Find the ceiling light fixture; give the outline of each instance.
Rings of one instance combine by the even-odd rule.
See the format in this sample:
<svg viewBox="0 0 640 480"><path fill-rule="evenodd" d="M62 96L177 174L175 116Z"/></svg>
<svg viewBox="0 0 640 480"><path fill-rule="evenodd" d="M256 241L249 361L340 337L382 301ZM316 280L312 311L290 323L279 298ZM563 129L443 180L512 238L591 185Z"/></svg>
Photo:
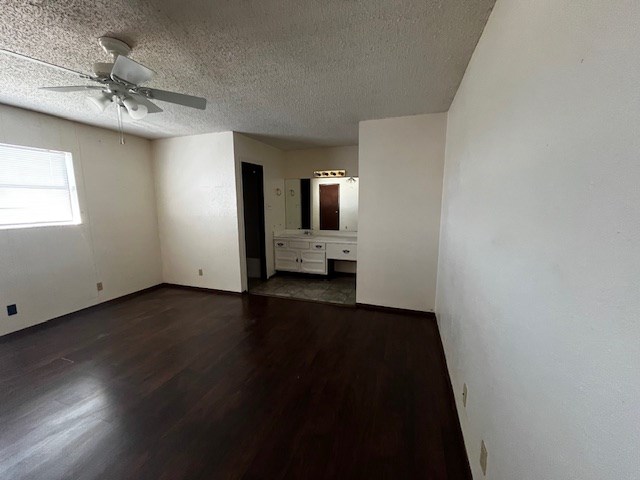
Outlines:
<svg viewBox="0 0 640 480"><path fill-rule="evenodd" d="M99 97L89 96L86 97L85 103L95 109L100 113L104 111L108 105L112 102L111 96L103 93L98 96Z"/></svg>
<svg viewBox="0 0 640 480"><path fill-rule="evenodd" d="M332 177L342 177L346 176L346 170L327 170L325 171L314 171L314 176L317 177L331 178Z"/></svg>
<svg viewBox="0 0 640 480"><path fill-rule="evenodd" d="M133 99L127 96L122 102L128 113L132 119L137 120L141 120L147 115L148 111L146 105L137 102Z"/></svg>
<svg viewBox="0 0 640 480"><path fill-rule="evenodd" d="M100 37L98 41L101 47L112 56L112 62L97 62L93 64L93 75L88 74L53 64L15 52L0 48L0 54L15 57L71 74L83 80L97 83L79 85L46 87L42 87L43 90L65 93L74 92L99 91L103 93L99 96L87 98L85 102L89 107L102 113L110 103L115 103L120 133L120 143L124 145L124 134L122 130L122 120L140 120L150 114L164 111L150 100L156 100L202 110L206 109L207 102L205 98L141 86L152 79L156 75L154 71L128 58L131 48L123 41L109 37Z"/></svg>

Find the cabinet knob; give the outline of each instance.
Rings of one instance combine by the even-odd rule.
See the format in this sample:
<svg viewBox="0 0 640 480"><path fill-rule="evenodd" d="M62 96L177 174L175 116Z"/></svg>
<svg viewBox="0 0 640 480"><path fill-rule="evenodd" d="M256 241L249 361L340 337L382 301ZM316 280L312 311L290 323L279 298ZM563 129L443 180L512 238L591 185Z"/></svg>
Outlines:
<svg viewBox="0 0 640 480"><path fill-rule="evenodd" d="M344 251L343 249L343 253L346 254L350 253L350 250L345 249Z"/></svg>

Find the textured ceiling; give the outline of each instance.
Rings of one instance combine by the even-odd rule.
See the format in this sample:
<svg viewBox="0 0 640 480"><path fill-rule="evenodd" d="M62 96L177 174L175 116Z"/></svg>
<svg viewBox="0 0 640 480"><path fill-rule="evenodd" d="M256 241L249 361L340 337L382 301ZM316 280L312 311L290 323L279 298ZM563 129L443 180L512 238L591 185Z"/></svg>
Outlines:
<svg viewBox="0 0 640 480"><path fill-rule="evenodd" d="M99 36L112 35L135 47L130 57L159 73L149 86L207 97L206 112L158 102L165 112L147 116L144 121L126 125L125 131L152 138L232 130L246 133L284 149L357 144L359 120L447 111L495 0L157 0L0 0L0 47L88 73L93 62L110 60L95 41ZM38 90L39 86L83 84L71 75L0 54L0 102L108 128L117 128L114 109L97 115L85 106L83 92L63 94Z"/></svg>

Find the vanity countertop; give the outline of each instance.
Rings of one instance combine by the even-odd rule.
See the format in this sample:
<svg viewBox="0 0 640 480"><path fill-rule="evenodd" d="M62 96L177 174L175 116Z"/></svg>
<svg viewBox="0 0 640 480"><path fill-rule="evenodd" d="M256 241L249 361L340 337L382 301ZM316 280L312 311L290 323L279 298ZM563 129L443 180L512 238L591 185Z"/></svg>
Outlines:
<svg viewBox="0 0 640 480"><path fill-rule="evenodd" d="M305 234L302 232L281 232L274 234L274 239L294 239L298 240L332 243L357 244L357 233L351 232L340 233L336 232L335 234L322 232L320 233L314 233L310 235Z"/></svg>

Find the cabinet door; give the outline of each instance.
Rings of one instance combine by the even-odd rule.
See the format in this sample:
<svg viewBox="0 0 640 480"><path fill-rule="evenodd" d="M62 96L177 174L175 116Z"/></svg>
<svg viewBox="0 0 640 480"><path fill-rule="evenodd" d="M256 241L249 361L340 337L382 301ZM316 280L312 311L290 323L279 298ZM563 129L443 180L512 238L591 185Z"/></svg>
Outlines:
<svg viewBox="0 0 640 480"><path fill-rule="evenodd" d="M300 257L300 271L307 273L311 273L327 275L327 264L325 254L324 252L306 252L302 251Z"/></svg>
<svg viewBox="0 0 640 480"><path fill-rule="evenodd" d="M277 249L275 253L275 269L282 271L290 271L294 272L299 271L299 264L298 252L293 250Z"/></svg>

